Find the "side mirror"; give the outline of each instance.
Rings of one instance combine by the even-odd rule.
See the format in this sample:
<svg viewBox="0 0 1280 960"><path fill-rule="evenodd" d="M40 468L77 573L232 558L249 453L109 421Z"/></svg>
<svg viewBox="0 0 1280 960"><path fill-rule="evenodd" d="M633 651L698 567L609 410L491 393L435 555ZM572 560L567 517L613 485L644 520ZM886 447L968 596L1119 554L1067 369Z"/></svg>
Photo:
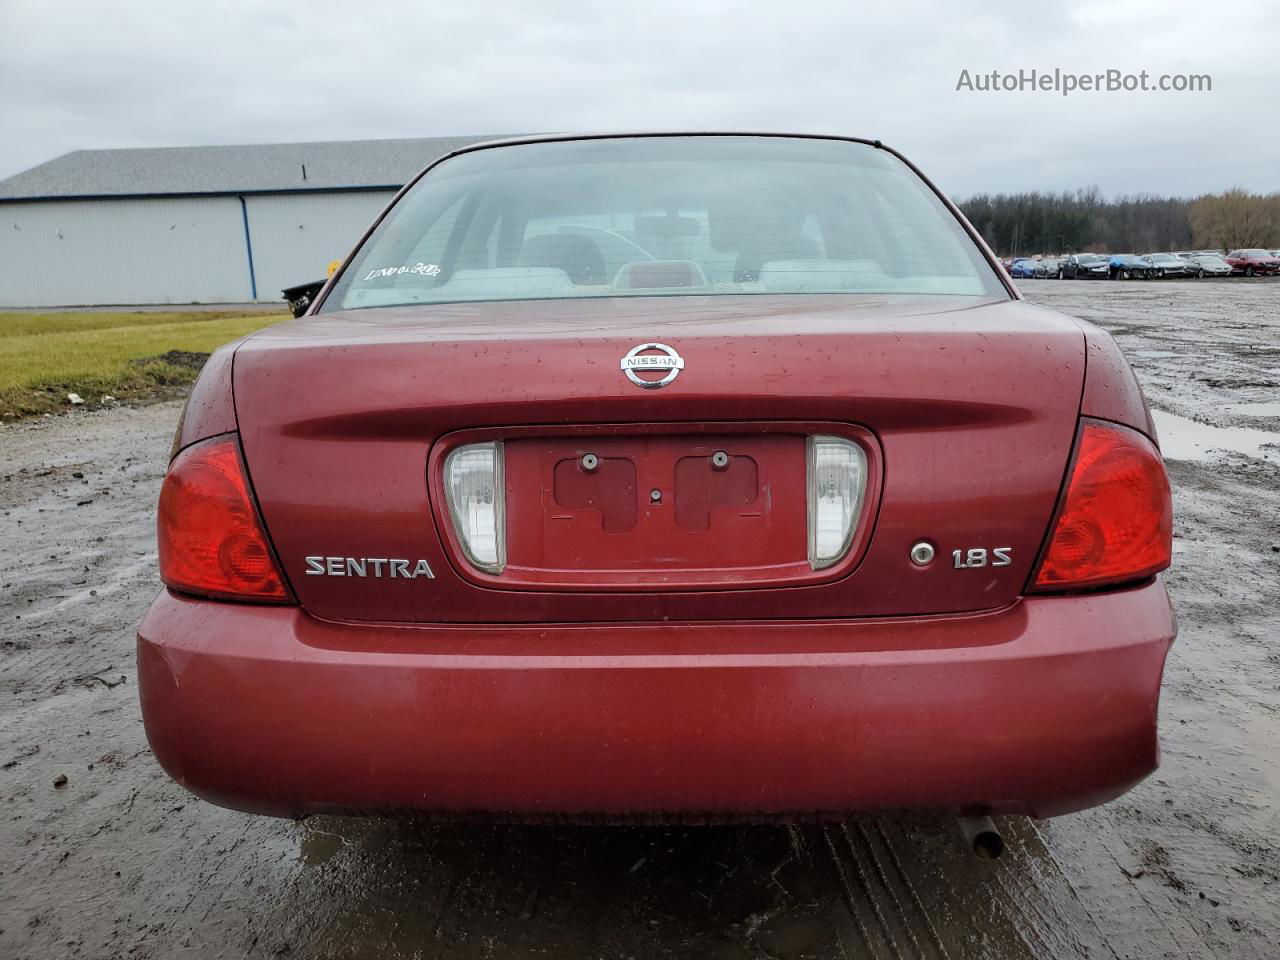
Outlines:
<svg viewBox="0 0 1280 960"><path fill-rule="evenodd" d="M293 317L300 317L305 314L320 291L327 281L323 280L318 280L282 289L282 293L288 302Z"/></svg>

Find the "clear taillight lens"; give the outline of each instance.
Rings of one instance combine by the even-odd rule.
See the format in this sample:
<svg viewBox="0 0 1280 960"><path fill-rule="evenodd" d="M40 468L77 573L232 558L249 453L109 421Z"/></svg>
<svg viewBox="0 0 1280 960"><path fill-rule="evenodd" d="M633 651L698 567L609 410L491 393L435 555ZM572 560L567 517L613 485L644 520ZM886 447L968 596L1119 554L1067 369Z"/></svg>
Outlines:
<svg viewBox="0 0 1280 960"><path fill-rule="evenodd" d="M808 437L807 454L808 553L811 566L816 570L831 566L845 556L849 549L866 485L866 457L862 448L852 441L840 437L819 435Z"/></svg>
<svg viewBox="0 0 1280 960"><path fill-rule="evenodd" d="M446 498L455 530L468 559L477 568L492 573L500 573L505 565L505 495L503 463L503 445L500 441L461 446L449 453L444 465Z"/></svg>

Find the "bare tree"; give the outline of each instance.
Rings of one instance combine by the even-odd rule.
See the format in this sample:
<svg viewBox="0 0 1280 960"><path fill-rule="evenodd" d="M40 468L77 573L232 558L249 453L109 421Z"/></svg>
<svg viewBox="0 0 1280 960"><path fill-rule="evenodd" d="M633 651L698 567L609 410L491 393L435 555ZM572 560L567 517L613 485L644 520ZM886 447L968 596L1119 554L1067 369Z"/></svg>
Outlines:
<svg viewBox="0 0 1280 960"><path fill-rule="evenodd" d="M1221 194L1201 196L1192 204L1189 217L1197 244L1218 247L1228 250L1252 247L1269 247L1280 245L1280 194L1256 195L1237 188Z"/></svg>

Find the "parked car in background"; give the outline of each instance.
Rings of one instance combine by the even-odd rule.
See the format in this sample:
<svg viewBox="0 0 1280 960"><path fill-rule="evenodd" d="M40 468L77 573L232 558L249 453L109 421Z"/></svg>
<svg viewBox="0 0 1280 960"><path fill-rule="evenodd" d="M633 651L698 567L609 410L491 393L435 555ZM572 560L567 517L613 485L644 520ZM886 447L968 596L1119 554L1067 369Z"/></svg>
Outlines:
<svg viewBox="0 0 1280 960"><path fill-rule="evenodd" d="M224 807L289 817L410 810L519 819L842 819L852 810L904 809L1053 816L1101 804L1129 790L1157 767L1160 680L1176 626L1161 573L1172 558L1171 488L1138 381L1107 331L1025 301L933 185L879 141L729 134L529 138L463 147L412 180L301 317L263 329L211 355L182 418L157 505L160 592L139 628L136 660L143 721L154 756L182 787ZM851 376L851 358L873 358L874 375Z"/></svg>
<svg viewBox="0 0 1280 960"><path fill-rule="evenodd" d="M1059 267L1059 279L1107 279L1109 275L1108 257L1098 254L1073 254L1066 258Z"/></svg>
<svg viewBox="0 0 1280 960"><path fill-rule="evenodd" d="M1152 266L1152 277L1157 278L1171 278L1192 276L1195 272L1193 267L1189 262L1178 257L1171 253L1148 253L1141 258Z"/></svg>
<svg viewBox="0 0 1280 960"><path fill-rule="evenodd" d="M1015 279L1021 279L1034 278L1036 275L1037 261L1030 258L1016 258L1013 261L1009 270L1010 275Z"/></svg>
<svg viewBox="0 0 1280 960"><path fill-rule="evenodd" d="M1151 264L1139 256L1132 254L1116 254L1111 256L1108 262L1109 275L1112 280L1145 279L1151 279L1154 273L1154 269Z"/></svg>
<svg viewBox="0 0 1280 960"><path fill-rule="evenodd" d="M1043 258L1037 262L1037 269L1036 276L1042 278L1057 278L1059 269L1062 262L1060 258Z"/></svg>
<svg viewBox="0 0 1280 960"><path fill-rule="evenodd" d="M1230 264L1219 254L1210 254L1198 253L1191 255L1190 262L1198 278L1226 276L1230 276L1233 270Z"/></svg>
<svg viewBox="0 0 1280 960"><path fill-rule="evenodd" d="M1251 277L1257 275L1274 275L1280 272L1280 257L1274 256L1271 251L1259 248L1247 248L1229 252L1224 259L1232 267L1233 273Z"/></svg>

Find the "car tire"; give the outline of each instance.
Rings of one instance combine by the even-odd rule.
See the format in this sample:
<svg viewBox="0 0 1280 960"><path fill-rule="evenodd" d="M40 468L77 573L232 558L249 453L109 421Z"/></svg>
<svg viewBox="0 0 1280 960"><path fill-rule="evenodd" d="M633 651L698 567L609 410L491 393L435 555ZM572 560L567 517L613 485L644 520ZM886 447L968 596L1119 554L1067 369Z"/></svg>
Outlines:
<svg viewBox="0 0 1280 960"><path fill-rule="evenodd" d="M1204 269L1200 268L1196 274L1197 279L1203 279L1206 275Z"/></svg>
<svg viewBox="0 0 1280 960"><path fill-rule="evenodd" d="M1251 278L1255 276L1255 272L1254 268L1250 265L1245 268L1244 275Z"/></svg>

